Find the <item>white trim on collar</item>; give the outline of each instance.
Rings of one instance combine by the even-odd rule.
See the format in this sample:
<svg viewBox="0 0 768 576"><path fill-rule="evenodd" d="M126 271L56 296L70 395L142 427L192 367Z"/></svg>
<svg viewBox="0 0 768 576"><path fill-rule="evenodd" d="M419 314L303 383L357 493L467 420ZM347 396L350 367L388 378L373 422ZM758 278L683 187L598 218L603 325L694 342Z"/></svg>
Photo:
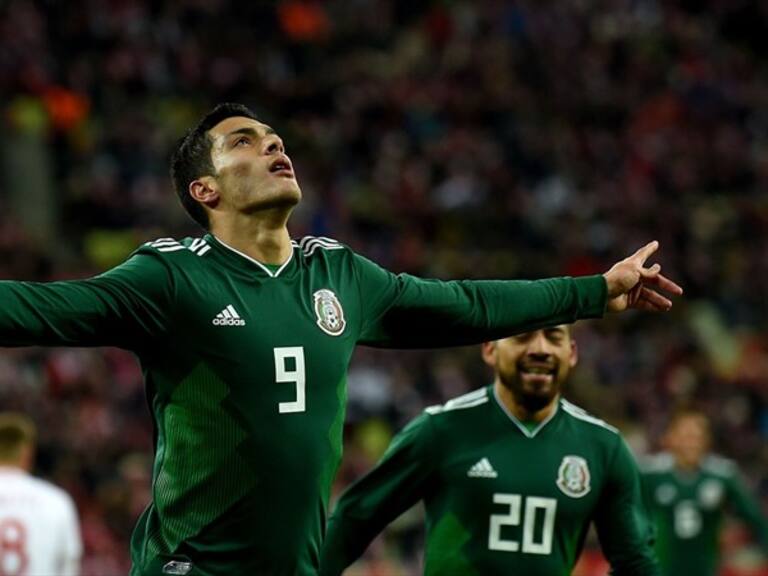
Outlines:
<svg viewBox="0 0 768 576"><path fill-rule="evenodd" d="M292 260L293 256L293 249L294 247L293 242L291 252L287 260L273 273L269 268L259 261L236 249L228 245L217 237L212 234L211 235L214 239L225 248L246 259L260 267L263 271L273 278L279 276L280 274Z"/></svg>
<svg viewBox="0 0 768 576"><path fill-rule="evenodd" d="M493 388L493 394L497 404L524 435L528 438L534 438L554 417L558 413L560 406L560 400L556 402L555 407L551 414L541 422L531 431L524 425L513 415L499 398L495 386Z"/></svg>

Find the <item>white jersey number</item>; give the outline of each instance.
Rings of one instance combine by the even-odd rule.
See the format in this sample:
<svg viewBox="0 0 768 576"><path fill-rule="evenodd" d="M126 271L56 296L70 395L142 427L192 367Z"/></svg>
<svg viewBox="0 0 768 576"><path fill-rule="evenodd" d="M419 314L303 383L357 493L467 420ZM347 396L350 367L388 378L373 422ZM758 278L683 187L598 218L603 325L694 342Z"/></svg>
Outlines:
<svg viewBox="0 0 768 576"><path fill-rule="evenodd" d="M295 384L296 390L296 401L280 402L278 406L280 413L293 413L306 411L305 397L305 364L303 347L279 347L274 349L276 383L291 383ZM293 370L287 367L287 359L293 360Z"/></svg>
<svg viewBox="0 0 768 576"><path fill-rule="evenodd" d="M20 520L10 518L0 519L0 576L21 576L26 574L27 565L29 560L27 549L27 543L26 530L24 525Z"/></svg>
<svg viewBox="0 0 768 576"><path fill-rule="evenodd" d="M681 501L674 507L674 526L676 535L682 539L688 539L696 537L700 533L702 526L702 519L701 514L695 503L691 501Z"/></svg>
<svg viewBox="0 0 768 576"><path fill-rule="evenodd" d="M521 495L500 493L493 495L493 503L508 506L508 514L494 514L490 516L490 523L488 545L489 550L511 552L520 552L530 554L547 555L551 553L557 504L556 499L530 496L524 499ZM501 534L502 526L519 526L521 522L521 512L524 502L522 547L519 541L502 539ZM534 534L538 513L543 513L542 532L537 538Z"/></svg>

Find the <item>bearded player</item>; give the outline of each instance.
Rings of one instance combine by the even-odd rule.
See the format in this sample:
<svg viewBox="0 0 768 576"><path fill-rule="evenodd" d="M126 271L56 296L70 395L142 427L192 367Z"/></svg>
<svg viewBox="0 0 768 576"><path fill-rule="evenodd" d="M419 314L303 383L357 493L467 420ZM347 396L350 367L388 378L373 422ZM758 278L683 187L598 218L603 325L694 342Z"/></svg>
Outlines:
<svg viewBox="0 0 768 576"><path fill-rule="evenodd" d="M750 529L756 541L768 557L768 522L761 511L760 504L750 495L739 476L738 470L732 461L710 454L711 436L709 421L705 414L691 409L677 412L671 420L664 438L666 452L652 457L643 468L643 480L647 500L657 531L656 550L665 576L676 576L680 574L695 574L699 576L715 576L719 567L720 553L719 538L726 514L732 513L742 520Z"/></svg>
<svg viewBox="0 0 768 576"><path fill-rule="evenodd" d="M132 539L132 574L229 575L233 574L306 575L317 573L330 487L341 456L347 370L355 344L407 348L466 344L611 311L669 309L671 301L656 290L679 294L680 288L660 274L658 264L645 268L645 261L659 246L652 242L602 275L527 282L502 281L438 282L391 274L332 239L307 237L293 242L286 225L302 194L281 138L244 106L228 104L211 111L185 137L172 157L172 177L181 203L207 234L198 238L156 240L141 247L123 264L91 280L48 283L0 282L0 345L118 346L134 351L142 364L156 434L152 501L139 520Z"/></svg>
<svg viewBox="0 0 768 576"><path fill-rule="evenodd" d="M483 344L482 359L495 370L494 384L430 409L408 425L393 441L381 462L343 494L330 520L321 563L322 576L337 576L365 550L369 542L393 519L421 499L426 507L426 544L424 574L446 576L488 576L506 574L533 576L569 576L579 556L590 524L594 523L604 552L616 576L654 576L659 574L643 505L639 471L618 430L561 398L561 389L577 359L577 349L568 326L562 325Z"/></svg>

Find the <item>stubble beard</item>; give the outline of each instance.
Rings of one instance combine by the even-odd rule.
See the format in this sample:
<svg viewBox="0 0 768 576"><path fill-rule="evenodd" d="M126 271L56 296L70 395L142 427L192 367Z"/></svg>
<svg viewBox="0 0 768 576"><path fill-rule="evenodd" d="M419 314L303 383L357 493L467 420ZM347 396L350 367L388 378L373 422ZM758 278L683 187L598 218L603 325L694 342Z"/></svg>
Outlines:
<svg viewBox="0 0 768 576"><path fill-rule="evenodd" d="M549 405L556 396L560 393L561 383L558 372L553 373L553 381L551 385L537 390L533 389L525 382L524 377L519 371L510 378L502 376L501 379L502 384L511 392L516 402L526 410L530 414L535 414Z"/></svg>

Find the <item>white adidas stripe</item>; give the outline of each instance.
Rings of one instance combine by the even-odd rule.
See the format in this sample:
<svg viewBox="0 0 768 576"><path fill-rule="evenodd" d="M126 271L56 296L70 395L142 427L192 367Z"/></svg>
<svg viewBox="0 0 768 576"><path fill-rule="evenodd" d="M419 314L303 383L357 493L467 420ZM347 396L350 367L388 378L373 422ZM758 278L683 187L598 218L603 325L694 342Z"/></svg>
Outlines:
<svg viewBox="0 0 768 576"><path fill-rule="evenodd" d="M239 314L236 311L232 305L230 303L225 310L227 310L231 313L232 317L236 318L240 318Z"/></svg>
<svg viewBox="0 0 768 576"><path fill-rule="evenodd" d="M319 236L321 237L309 236L305 236L299 241L299 245L303 248L305 246L310 243L319 242L323 243L327 245L337 245L340 243L333 239L327 237Z"/></svg>
<svg viewBox="0 0 768 576"><path fill-rule="evenodd" d="M313 255L317 250L317 249L321 248L324 250L339 250L343 249L343 246L337 246L333 247L329 246L314 245L311 249L304 253L308 257L309 257Z"/></svg>
<svg viewBox="0 0 768 576"><path fill-rule="evenodd" d="M195 238L191 243L189 247L190 251L194 251L205 243L205 240L201 238Z"/></svg>
<svg viewBox="0 0 768 576"><path fill-rule="evenodd" d="M606 429L618 434L619 430L604 421L589 414L581 408L563 399L562 398L561 403L564 410L573 417L578 419Z"/></svg>

